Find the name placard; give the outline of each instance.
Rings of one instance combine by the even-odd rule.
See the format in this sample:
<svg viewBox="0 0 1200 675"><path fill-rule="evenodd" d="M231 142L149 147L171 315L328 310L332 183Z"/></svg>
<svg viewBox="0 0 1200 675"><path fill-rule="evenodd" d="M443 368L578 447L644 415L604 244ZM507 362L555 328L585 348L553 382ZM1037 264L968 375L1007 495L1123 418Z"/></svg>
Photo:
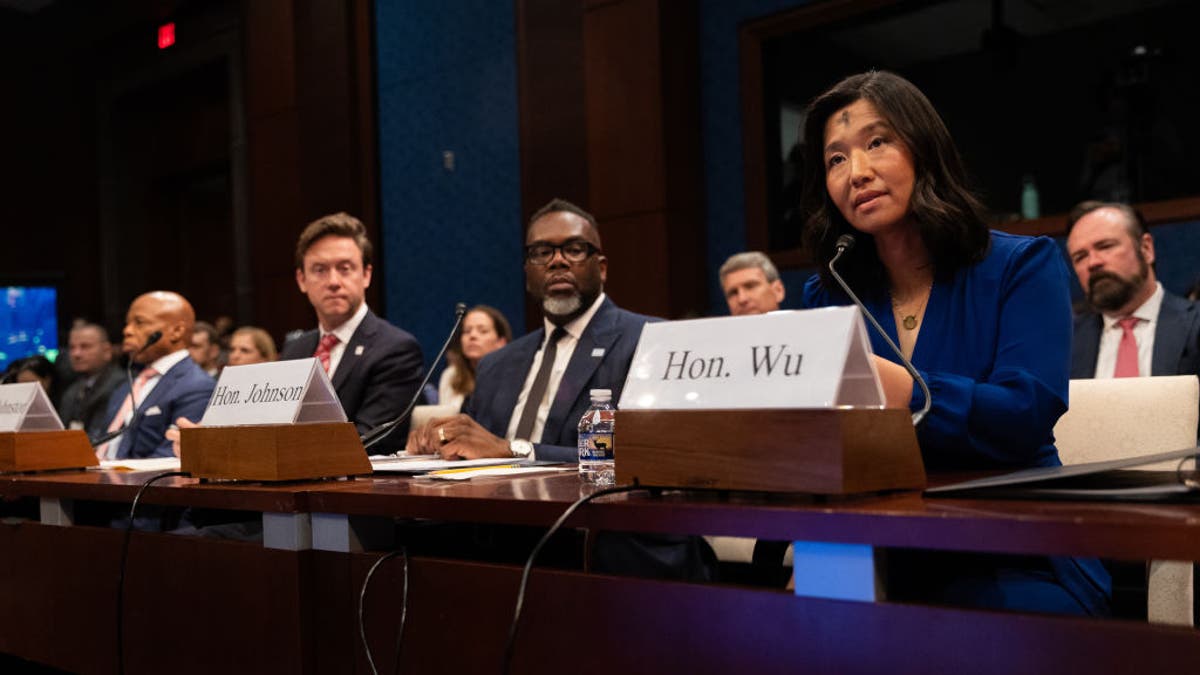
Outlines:
<svg viewBox="0 0 1200 675"><path fill-rule="evenodd" d="M856 307L834 307L810 310L775 312L758 316L725 317L645 324L618 406L626 410L646 409L669 410L699 409L883 407L884 399L862 317Z"/></svg>
<svg viewBox="0 0 1200 675"><path fill-rule="evenodd" d="M201 421L204 426L232 426L310 422L345 422L347 418L327 375L315 357L241 366L226 367L222 372Z"/></svg>
<svg viewBox="0 0 1200 675"><path fill-rule="evenodd" d="M31 431L54 431L64 429L61 420L42 387L37 383L30 382L0 385L0 432Z"/></svg>

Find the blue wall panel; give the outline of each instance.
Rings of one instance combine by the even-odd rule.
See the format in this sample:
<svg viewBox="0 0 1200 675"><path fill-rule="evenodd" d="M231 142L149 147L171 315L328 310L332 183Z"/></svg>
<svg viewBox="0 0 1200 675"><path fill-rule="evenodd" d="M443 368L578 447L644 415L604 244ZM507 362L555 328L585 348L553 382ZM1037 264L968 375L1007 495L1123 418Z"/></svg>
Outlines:
<svg viewBox="0 0 1200 675"><path fill-rule="evenodd" d="M512 2L403 2L380 0L376 4L376 41L383 264L387 318L416 335L424 348L427 360L432 359L451 324L455 302L492 304L503 312L514 326L524 326L518 138L517 83L514 16ZM454 152L454 170L443 167L444 151Z"/></svg>

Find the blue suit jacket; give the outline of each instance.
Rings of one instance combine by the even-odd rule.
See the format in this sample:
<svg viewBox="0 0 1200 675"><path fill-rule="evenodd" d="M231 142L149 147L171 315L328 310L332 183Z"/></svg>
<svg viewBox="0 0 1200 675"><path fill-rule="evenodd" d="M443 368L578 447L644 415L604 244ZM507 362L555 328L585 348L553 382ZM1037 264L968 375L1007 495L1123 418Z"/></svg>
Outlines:
<svg viewBox="0 0 1200 675"><path fill-rule="evenodd" d="M573 353L550 408L540 443L536 445L536 458L550 461L577 462L577 426L590 403L590 389L612 389L614 401L618 401L644 324L655 319L623 310L606 298L585 329ZM545 329L541 328L486 356L478 366L476 389L464 411L492 433L504 438L520 393L537 353L545 339Z"/></svg>
<svg viewBox="0 0 1200 675"><path fill-rule="evenodd" d="M1200 314L1195 303L1165 292L1156 325L1151 368L1151 376L1182 375L1200 375ZM1085 379L1094 377L1103 320L1100 314L1088 312L1075 318L1071 372L1072 379Z"/></svg>
<svg viewBox="0 0 1200 675"><path fill-rule="evenodd" d="M348 343L331 381L347 417L361 434L399 415L416 393L423 371L423 357L419 344L413 336L368 311ZM280 355L281 360L313 357L319 340L319 329L312 329L285 344ZM388 454L404 447L407 439L408 425L407 421L369 449L370 453Z"/></svg>
<svg viewBox="0 0 1200 675"><path fill-rule="evenodd" d="M132 434L127 432L114 441L119 443L116 457L120 459L129 458L168 457L173 455L172 443L164 437L166 430L180 416L197 423L201 418L215 386L215 381L189 357L185 357L162 376L148 396L139 405ZM130 392L127 382L117 388L110 398L107 418L111 421Z"/></svg>

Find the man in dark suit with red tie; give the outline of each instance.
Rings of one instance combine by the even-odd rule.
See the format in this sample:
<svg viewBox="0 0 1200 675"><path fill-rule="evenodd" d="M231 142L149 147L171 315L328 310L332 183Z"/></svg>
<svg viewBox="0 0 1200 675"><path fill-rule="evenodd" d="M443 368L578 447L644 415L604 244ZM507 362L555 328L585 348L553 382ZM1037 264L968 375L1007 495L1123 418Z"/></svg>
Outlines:
<svg viewBox="0 0 1200 675"><path fill-rule="evenodd" d="M316 357L328 373L346 414L361 434L399 415L415 394L422 378L423 359L420 346L412 335L377 317L367 306L363 298L372 278L372 246L361 221L345 213L335 213L311 222L300 235L295 251L296 281L301 292L306 294L316 313L319 325L285 344L280 355L281 360ZM372 453L391 453L403 447L407 434L407 421L371 449Z"/></svg>

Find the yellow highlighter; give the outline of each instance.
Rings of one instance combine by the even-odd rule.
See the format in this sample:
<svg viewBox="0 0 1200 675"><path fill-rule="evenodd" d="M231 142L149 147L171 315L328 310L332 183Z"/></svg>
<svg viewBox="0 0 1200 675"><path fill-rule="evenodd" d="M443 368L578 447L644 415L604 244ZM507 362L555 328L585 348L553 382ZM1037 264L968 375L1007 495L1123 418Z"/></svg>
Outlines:
<svg viewBox="0 0 1200 675"><path fill-rule="evenodd" d="M440 475L495 469L509 469L520 468L520 465L512 464L496 465L477 466L461 468L437 470L429 472L427 475Z"/></svg>

